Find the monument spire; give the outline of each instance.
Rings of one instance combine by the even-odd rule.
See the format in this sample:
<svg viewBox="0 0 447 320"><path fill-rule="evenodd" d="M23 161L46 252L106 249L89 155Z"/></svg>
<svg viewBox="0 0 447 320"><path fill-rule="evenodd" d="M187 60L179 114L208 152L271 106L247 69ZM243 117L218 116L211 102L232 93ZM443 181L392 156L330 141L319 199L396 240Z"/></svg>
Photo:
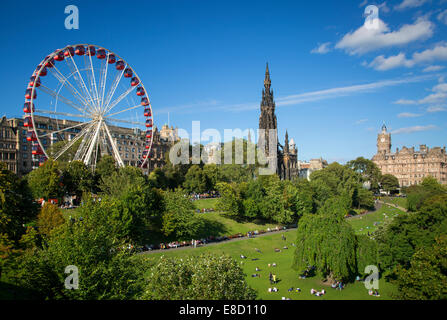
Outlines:
<svg viewBox="0 0 447 320"><path fill-rule="evenodd" d="M264 84L265 89L266 93L269 93L270 91L271 82L270 77L268 65L268 61L266 64L266 68Z"/></svg>

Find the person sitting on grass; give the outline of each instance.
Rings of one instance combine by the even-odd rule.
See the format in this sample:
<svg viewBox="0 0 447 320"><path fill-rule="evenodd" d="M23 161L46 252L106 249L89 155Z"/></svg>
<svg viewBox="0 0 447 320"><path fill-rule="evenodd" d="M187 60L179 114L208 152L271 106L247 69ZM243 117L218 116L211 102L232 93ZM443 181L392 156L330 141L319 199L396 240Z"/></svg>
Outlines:
<svg viewBox="0 0 447 320"><path fill-rule="evenodd" d="M301 289L300 288L296 288L295 292L296 291L297 292L301 292Z"/></svg>
<svg viewBox="0 0 447 320"><path fill-rule="evenodd" d="M277 283L276 275L274 273L272 276L273 283Z"/></svg>
<svg viewBox="0 0 447 320"><path fill-rule="evenodd" d="M257 266L255 270L257 271L261 271Z"/></svg>
<svg viewBox="0 0 447 320"><path fill-rule="evenodd" d="M288 289L288 292L292 292L293 291L293 287L292 287Z"/></svg>
<svg viewBox="0 0 447 320"><path fill-rule="evenodd" d="M316 293L317 291L312 288L310 292L312 295Z"/></svg>
<svg viewBox="0 0 447 320"><path fill-rule="evenodd" d="M240 256L242 259L246 259L247 257L241 254Z"/></svg>
<svg viewBox="0 0 447 320"><path fill-rule="evenodd" d="M273 287L272 291L275 292L277 292L279 290L275 287Z"/></svg>

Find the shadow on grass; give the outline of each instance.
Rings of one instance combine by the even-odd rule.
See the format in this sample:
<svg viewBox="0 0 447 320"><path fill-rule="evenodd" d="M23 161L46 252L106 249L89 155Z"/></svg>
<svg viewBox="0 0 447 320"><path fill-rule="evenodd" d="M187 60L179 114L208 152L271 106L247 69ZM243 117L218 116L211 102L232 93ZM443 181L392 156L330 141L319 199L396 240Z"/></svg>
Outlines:
<svg viewBox="0 0 447 320"><path fill-rule="evenodd" d="M38 299L39 295L37 291L36 291L11 284L6 282L0 281L0 300L27 300Z"/></svg>

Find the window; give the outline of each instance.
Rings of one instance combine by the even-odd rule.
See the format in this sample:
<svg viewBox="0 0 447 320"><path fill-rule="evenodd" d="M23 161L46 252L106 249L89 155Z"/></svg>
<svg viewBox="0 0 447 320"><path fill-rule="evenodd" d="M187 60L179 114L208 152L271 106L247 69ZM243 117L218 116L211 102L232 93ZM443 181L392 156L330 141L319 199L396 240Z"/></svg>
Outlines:
<svg viewBox="0 0 447 320"><path fill-rule="evenodd" d="M27 151L27 145L23 145L22 148L23 151Z"/></svg>
<svg viewBox="0 0 447 320"><path fill-rule="evenodd" d="M23 159L27 159L28 158L28 154L27 153L23 153L22 156Z"/></svg>

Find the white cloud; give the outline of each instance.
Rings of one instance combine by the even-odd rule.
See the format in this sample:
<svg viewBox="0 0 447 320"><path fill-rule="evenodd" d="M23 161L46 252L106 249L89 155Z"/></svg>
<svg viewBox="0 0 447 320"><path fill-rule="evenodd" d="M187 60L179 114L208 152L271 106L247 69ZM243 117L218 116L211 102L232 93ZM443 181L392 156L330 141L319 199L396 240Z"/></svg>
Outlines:
<svg viewBox="0 0 447 320"><path fill-rule="evenodd" d="M441 77L438 84L431 89L433 93L432 93L421 99L417 100L413 100L401 99L394 102L394 104L409 105L421 104L430 105L433 107L438 107L446 103L447 99L447 83L443 83L443 78ZM437 110L433 108L432 110ZM435 111L430 111L433 112Z"/></svg>
<svg viewBox="0 0 447 320"><path fill-rule="evenodd" d="M442 92L438 92L429 95L422 99L417 102L420 104L436 104L443 103L447 98L447 93Z"/></svg>
<svg viewBox="0 0 447 320"><path fill-rule="evenodd" d="M344 50L352 55L357 54L361 55L362 54L379 49L395 46L400 46L419 40L423 40L429 38L433 35L434 24L428 20L419 17L413 24L409 24L403 25L398 31L390 31L389 27L381 20L379 18L379 27L376 29L371 29L367 28L363 25L355 31L348 33L336 44L335 48Z"/></svg>
<svg viewBox="0 0 447 320"><path fill-rule="evenodd" d="M363 0L359 5L359 7L363 7L367 5L366 4L368 3L368 0Z"/></svg>
<svg viewBox="0 0 447 320"><path fill-rule="evenodd" d="M382 55L375 58L368 66L375 69L376 70L380 71L384 71L398 67L403 66L407 67L411 67L415 64L411 60L407 60L404 53L403 54L402 52L397 55L386 58Z"/></svg>
<svg viewBox="0 0 447 320"><path fill-rule="evenodd" d="M311 50L311 53L324 54L328 53L328 52L332 50L329 47L329 45L332 43L330 42L326 42Z"/></svg>
<svg viewBox="0 0 447 320"><path fill-rule="evenodd" d="M404 105L417 104L417 101L404 99L400 99L396 101L395 100L394 104L400 104Z"/></svg>
<svg viewBox="0 0 447 320"><path fill-rule="evenodd" d="M368 119L361 119L355 122L355 124L358 124L356 125L364 123L368 121Z"/></svg>
<svg viewBox="0 0 447 320"><path fill-rule="evenodd" d="M427 125L425 126L418 126L406 127L398 129L395 130L390 133L394 134L405 134L423 131L427 131L437 129L437 126L433 125Z"/></svg>
<svg viewBox="0 0 447 320"><path fill-rule="evenodd" d="M375 58L368 66L373 68L379 71L383 71L388 70L399 67L405 67L410 68L418 64L429 63L438 60L447 60L447 43L438 43L434 48L425 50L421 52L415 52L410 59L407 59L405 54L401 52L397 55L391 56L387 58L382 55ZM440 67L441 69L444 67Z"/></svg>
<svg viewBox="0 0 447 320"><path fill-rule="evenodd" d="M426 67L421 71L426 72L434 72L439 71L445 68L443 67L445 66L434 65Z"/></svg>
<svg viewBox="0 0 447 320"><path fill-rule="evenodd" d="M403 0L399 5L395 6L395 9L398 10L404 10L410 8L420 7L421 6L429 0Z"/></svg>
<svg viewBox="0 0 447 320"><path fill-rule="evenodd" d="M445 24L447 24L447 9L438 14L437 19L441 22Z"/></svg>
<svg viewBox="0 0 447 320"><path fill-rule="evenodd" d="M406 112L405 112L398 114L397 118L411 118L418 117L422 116L422 114L418 114Z"/></svg>
<svg viewBox="0 0 447 320"><path fill-rule="evenodd" d="M427 107L427 112L432 113L447 111L447 109L445 107L439 106L432 106L428 108Z"/></svg>
<svg viewBox="0 0 447 320"><path fill-rule="evenodd" d="M386 0L385 2L381 3L383 4L377 5L381 13L382 12L386 13L390 12L390 10L388 6L387 5Z"/></svg>

